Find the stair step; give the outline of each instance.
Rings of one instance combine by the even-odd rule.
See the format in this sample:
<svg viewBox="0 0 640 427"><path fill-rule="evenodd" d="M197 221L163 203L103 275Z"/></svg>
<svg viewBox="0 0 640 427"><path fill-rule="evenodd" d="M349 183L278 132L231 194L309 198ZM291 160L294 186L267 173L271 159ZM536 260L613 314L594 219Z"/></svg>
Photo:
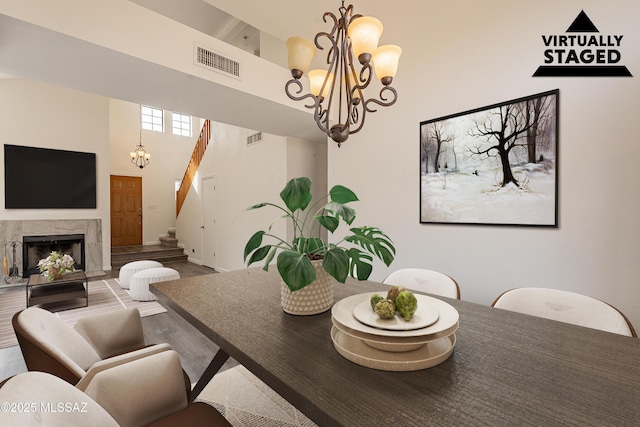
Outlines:
<svg viewBox="0 0 640 427"><path fill-rule="evenodd" d="M141 260L154 260L164 264L179 261L187 261L188 257L182 248L173 248L160 245L155 245L151 246L145 246L123 247L112 248L111 265L113 270L122 267L125 263Z"/></svg>
<svg viewBox="0 0 640 427"><path fill-rule="evenodd" d="M176 234L176 229L174 228L169 228L168 231L169 237L174 238L175 238Z"/></svg>
<svg viewBox="0 0 640 427"><path fill-rule="evenodd" d="M162 246L176 248L178 244L178 239L174 237L168 236L170 237L165 236L161 236L159 239L161 243Z"/></svg>

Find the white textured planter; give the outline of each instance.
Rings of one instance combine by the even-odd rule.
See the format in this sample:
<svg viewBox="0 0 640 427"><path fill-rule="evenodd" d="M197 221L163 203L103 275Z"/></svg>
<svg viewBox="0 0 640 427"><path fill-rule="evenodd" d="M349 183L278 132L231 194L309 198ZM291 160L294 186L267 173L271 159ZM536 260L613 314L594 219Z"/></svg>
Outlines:
<svg viewBox="0 0 640 427"><path fill-rule="evenodd" d="M312 261L316 274L316 280L302 289L292 292L285 283L281 280L281 303L283 310L287 313L295 315L309 315L318 314L326 311L332 307L334 299L333 292L335 280L322 267L322 261Z"/></svg>

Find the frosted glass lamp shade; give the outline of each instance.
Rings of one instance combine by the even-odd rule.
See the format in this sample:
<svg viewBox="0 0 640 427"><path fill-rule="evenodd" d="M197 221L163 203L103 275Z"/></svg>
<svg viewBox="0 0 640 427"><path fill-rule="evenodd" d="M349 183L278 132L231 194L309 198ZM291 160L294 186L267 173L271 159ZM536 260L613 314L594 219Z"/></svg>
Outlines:
<svg viewBox="0 0 640 427"><path fill-rule="evenodd" d="M373 55L372 59L377 77L385 84L383 80L389 78L393 79L397 73L399 58L402 52L401 48L395 45L385 45L378 48Z"/></svg>
<svg viewBox="0 0 640 427"><path fill-rule="evenodd" d="M309 71L308 75L310 83L310 92L315 96L319 96L323 84L326 78L327 81L321 96L326 97L331 87L333 80L333 74L325 70L318 69Z"/></svg>
<svg viewBox="0 0 640 427"><path fill-rule="evenodd" d="M135 152L130 152L130 155L132 159L135 159L137 155L137 153Z"/></svg>
<svg viewBox="0 0 640 427"><path fill-rule="evenodd" d="M303 74L306 73L309 68L317 49L311 40L301 37L292 37L288 39L286 43L288 51L288 65L290 70L300 70Z"/></svg>
<svg viewBox="0 0 640 427"><path fill-rule="evenodd" d="M383 30L383 25L379 20L373 17L363 16L355 19L349 23L348 34L352 44L352 49L355 56L362 62L360 59L360 55L365 54L373 54L377 48L378 42Z"/></svg>

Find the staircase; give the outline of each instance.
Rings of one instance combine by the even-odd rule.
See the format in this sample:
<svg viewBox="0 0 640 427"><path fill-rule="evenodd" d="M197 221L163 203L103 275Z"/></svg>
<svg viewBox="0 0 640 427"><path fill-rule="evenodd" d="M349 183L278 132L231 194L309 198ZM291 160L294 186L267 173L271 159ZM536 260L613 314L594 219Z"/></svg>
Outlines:
<svg viewBox="0 0 640 427"><path fill-rule="evenodd" d="M178 243L178 239L175 236L175 228L170 228L168 231L169 236L161 236L159 239L161 243L162 246L173 248L177 248Z"/></svg>
<svg viewBox="0 0 640 427"><path fill-rule="evenodd" d="M211 138L211 122L207 119L204 124L191 156L179 188L176 194L176 218L178 217L192 183L197 173L201 161Z"/></svg>
<svg viewBox="0 0 640 427"><path fill-rule="evenodd" d="M178 241L175 236L175 229L168 229L169 236L160 236L161 245L127 246L111 247L111 263L112 269L119 269L125 264L129 262L141 260L154 260L164 264L175 262L186 262L188 257L184 252L183 248L177 247Z"/></svg>

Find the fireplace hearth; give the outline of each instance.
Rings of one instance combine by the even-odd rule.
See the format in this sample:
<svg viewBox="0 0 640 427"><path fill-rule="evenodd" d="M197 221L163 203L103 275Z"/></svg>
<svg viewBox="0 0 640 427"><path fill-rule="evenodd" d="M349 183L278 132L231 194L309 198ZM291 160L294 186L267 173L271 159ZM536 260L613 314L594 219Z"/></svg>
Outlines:
<svg viewBox="0 0 640 427"><path fill-rule="evenodd" d="M39 274L38 263L41 259L45 258L53 251L64 254L68 254L72 256L75 262L74 267L77 270L85 270L85 234L68 234L66 235L27 236L23 236L23 277L28 277L33 274Z"/></svg>

